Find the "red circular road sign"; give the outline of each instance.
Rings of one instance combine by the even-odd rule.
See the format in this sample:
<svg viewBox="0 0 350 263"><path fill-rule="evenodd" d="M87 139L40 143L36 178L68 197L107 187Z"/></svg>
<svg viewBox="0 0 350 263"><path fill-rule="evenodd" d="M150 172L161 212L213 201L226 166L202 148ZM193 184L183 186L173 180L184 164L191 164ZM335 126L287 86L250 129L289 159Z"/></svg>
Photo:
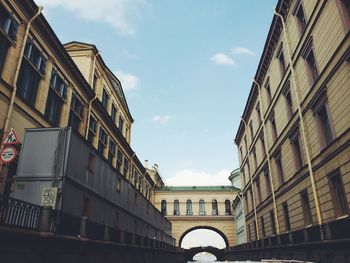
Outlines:
<svg viewBox="0 0 350 263"><path fill-rule="evenodd" d="M15 148L10 146L8 146L3 149L0 154L0 160L1 162L6 164L11 162L16 158L17 152Z"/></svg>

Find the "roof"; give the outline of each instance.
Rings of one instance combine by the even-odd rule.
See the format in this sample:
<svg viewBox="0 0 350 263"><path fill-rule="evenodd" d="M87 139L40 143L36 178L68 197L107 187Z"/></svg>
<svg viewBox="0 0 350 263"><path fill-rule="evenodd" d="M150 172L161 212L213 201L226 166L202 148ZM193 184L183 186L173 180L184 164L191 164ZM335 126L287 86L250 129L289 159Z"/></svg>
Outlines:
<svg viewBox="0 0 350 263"><path fill-rule="evenodd" d="M97 57L100 60L103 67L107 74L106 75L109 80L110 81L112 86L124 107L132 123L134 121L131 115L125 96L122 86L121 82L120 81L108 67L104 61L101 55ZM64 46L69 51L69 47L74 45L79 47L79 50L92 50L95 55L99 52L97 48L94 44L92 44L76 41L70 41L72 42L65 43Z"/></svg>
<svg viewBox="0 0 350 263"><path fill-rule="evenodd" d="M155 190L159 192L174 191L237 191L241 190L233 186L165 186L167 187L158 188Z"/></svg>

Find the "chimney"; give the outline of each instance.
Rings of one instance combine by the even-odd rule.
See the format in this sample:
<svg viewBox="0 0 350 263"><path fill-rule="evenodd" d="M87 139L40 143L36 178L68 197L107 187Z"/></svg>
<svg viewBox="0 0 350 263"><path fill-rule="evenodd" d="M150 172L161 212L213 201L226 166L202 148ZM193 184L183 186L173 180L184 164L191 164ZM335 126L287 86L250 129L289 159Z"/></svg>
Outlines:
<svg viewBox="0 0 350 263"><path fill-rule="evenodd" d="M154 164L153 167L155 171L158 171L158 165L156 164Z"/></svg>
<svg viewBox="0 0 350 263"><path fill-rule="evenodd" d="M144 167L147 168L148 168L148 160L144 160Z"/></svg>

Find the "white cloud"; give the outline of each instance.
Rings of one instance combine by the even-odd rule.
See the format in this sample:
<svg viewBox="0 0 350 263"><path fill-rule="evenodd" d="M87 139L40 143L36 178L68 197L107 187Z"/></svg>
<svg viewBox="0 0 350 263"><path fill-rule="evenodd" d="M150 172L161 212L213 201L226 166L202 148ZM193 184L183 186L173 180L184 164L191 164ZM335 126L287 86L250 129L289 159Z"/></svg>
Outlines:
<svg viewBox="0 0 350 263"><path fill-rule="evenodd" d="M165 179L166 184L170 186L201 186L226 185L230 185L230 181L227 179L230 175L230 171L224 169L214 174L209 173L201 171L197 171L185 169L176 173L174 177L169 178Z"/></svg>
<svg viewBox="0 0 350 263"><path fill-rule="evenodd" d="M171 116L170 115L167 115L163 116L155 116L152 118L152 122L156 123L157 124L166 124L171 118Z"/></svg>
<svg viewBox="0 0 350 263"><path fill-rule="evenodd" d="M244 54L252 56L255 56L255 53L247 48L243 47L241 47L237 46L239 47L234 47L232 50L232 54Z"/></svg>
<svg viewBox="0 0 350 263"><path fill-rule="evenodd" d="M210 60L214 62L216 64L232 65L236 65L235 64L234 60L225 54L223 53L218 53L214 55L213 55Z"/></svg>
<svg viewBox="0 0 350 263"><path fill-rule="evenodd" d="M115 72L115 74L120 81L122 85L124 91L126 92L128 91L137 89L137 87L139 80L135 75L128 73L125 72L121 70L119 70Z"/></svg>
<svg viewBox="0 0 350 263"><path fill-rule="evenodd" d="M86 21L100 22L108 24L114 28L122 35L133 35L136 29L136 25L141 19L141 10L146 4L146 0L71 0L36 0L37 4L42 5L49 10L58 7L66 10Z"/></svg>

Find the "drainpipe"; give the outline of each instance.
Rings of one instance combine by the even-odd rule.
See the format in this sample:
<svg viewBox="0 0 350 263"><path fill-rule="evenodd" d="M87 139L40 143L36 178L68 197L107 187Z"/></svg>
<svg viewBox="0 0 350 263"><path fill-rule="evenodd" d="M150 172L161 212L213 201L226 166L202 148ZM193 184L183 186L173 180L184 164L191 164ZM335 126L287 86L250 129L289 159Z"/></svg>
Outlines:
<svg viewBox="0 0 350 263"><path fill-rule="evenodd" d="M318 223L320 227L322 239L323 239L322 224L322 219L319 202L319 198L317 192L314 175L312 167L311 157L308 145L309 146L306 134L304 120L302 113L301 105L299 95L299 90L298 90L296 78L294 70L294 66L292 62L291 54L288 40L287 35L287 31L284 20L282 15L275 10L274 12L281 20L283 28L284 36L286 43L287 49L287 53L290 65L293 84L294 90L296 95L297 105L297 109L300 121L300 124L303 142L305 146L306 157L307 161L308 169L310 176L311 183L315 204L317 216Z"/></svg>
<svg viewBox="0 0 350 263"><path fill-rule="evenodd" d="M13 110L13 107L16 96L17 88L17 81L19 74L20 69L23 58L24 53L26 44L28 37L30 28L32 23L41 13L44 7L40 6L39 5L37 13L28 21L21 48L19 58L15 72L14 78L12 84L13 88L11 96L10 102L7 113L3 129L4 135L3 135L5 138L8 128L9 128L9 124ZM7 174L4 174L3 181L2 189L2 193L4 193L6 182ZM2 172L3 166L0 166L0 175ZM2 150L4 146L0 146L0 150Z"/></svg>
<svg viewBox="0 0 350 263"><path fill-rule="evenodd" d="M17 80L19 75L20 67L22 62L26 44L29 33L30 27L31 27L31 23L40 15L44 7L40 6L39 5L37 13L28 21L23 41L20 52L19 58L15 72L15 74L12 85L13 87L13 91L12 91L10 103L8 109L7 114L4 125L4 136L6 136L6 132L7 132L12 113L17 90Z"/></svg>
<svg viewBox="0 0 350 263"><path fill-rule="evenodd" d="M268 165L269 175L270 183L272 194L273 201L274 207L275 223L276 221L277 234L281 233L280 232L279 224L278 219L277 209L277 205L275 195L275 190L272 177L272 171L271 167L269 150L267 144L267 136L265 130L265 122L266 118L264 117L263 118L262 123L264 138L265 143L264 146L266 154ZM259 106L261 114L264 116L265 116L263 113L263 108L265 107L262 107L263 101L261 95L261 87L259 83L254 79L253 78L253 83L257 84L258 90Z"/></svg>
<svg viewBox="0 0 350 263"><path fill-rule="evenodd" d="M252 178L250 170L249 171L249 177L251 185L253 207L254 209L254 213L256 228L256 240L259 240L259 227L258 222L256 209L255 196L253 186L254 188ZM246 137L247 127L247 126L245 121L242 116L241 119L245 127L245 135ZM250 151L249 148L251 147L248 147L248 151L247 153L249 158Z"/></svg>
<svg viewBox="0 0 350 263"><path fill-rule="evenodd" d="M92 103L94 100L98 98L97 92L95 90L95 96L90 100L88 108L88 113L87 124L85 137L87 141L88 138L89 124L90 124L91 112ZM90 79L90 83L93 85L94 76L95 72L95 65L97 56L101 53L100 52L99 50L94 56L93 63L92 74L92 78Z"/></svg>

